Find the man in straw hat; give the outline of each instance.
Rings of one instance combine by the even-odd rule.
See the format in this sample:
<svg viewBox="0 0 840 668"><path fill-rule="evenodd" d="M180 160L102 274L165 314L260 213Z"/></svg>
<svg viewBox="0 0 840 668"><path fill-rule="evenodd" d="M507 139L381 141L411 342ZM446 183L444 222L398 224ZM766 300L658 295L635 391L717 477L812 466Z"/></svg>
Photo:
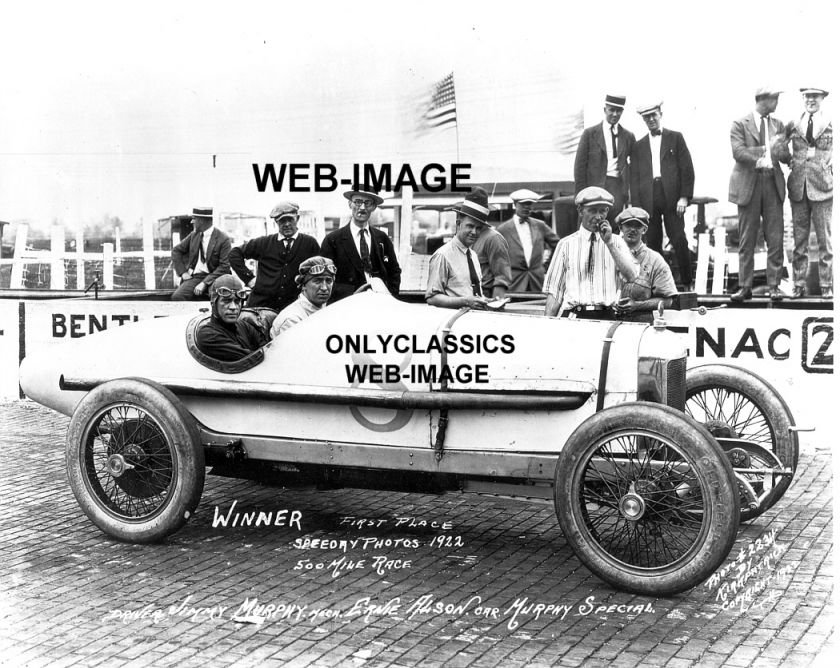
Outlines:
<svg viewBox="0 0 840 668"><path fill-rule="evenodd" d="M831 241L831 228L833 197L833 171L832 167L833 133L831 121L821 108L823 100L828 94L827 89L813 88L800 88L804 100L805 110L797 121L792 121L786 128L785 141L779 143L779 156L781 161L789 163L791 169L787 183L791 204L794 237L793 262L794 299L807 296L807 275L809 264L809 238L812 227L816 235L819 251L819 281L822 299L833 299L833 257Z"/></svg>
<svg viewBox="0 0 840 668"><path fill-rule="evenodd" d="M332 302L351 295L360 287L374 278L380 278L394 296L398 295L401 278L401 272L392 241L385 232L373 227L369 223L372 213L384 200L373 190L359 185L343 194L348 201L352 219L349 223L328 234L321 244L320 255L332 259L337 270L333 292Z"/></svg>
<svg viewBox="0 0 840 668"><path fill-rule="evenodd" d="M650 226L647 232L647 243L651 250L661 255L663 244L663 227L674 250L679 271L678 283L683 286L690 286L692 277L690 256L685 230L684 214L694 193L695 174L691 156L682 133L662 127L662 101L653 101L638 107L638 111L648 128L648 132L635 143L631 158L631 196L633 204L650 213Z"/></svg>
<svg viewBox="0 0 840 668"><path fill-rule="evenodd" d="M192 216L193 231L171 250L174 271L182 281L170 298L175 301L195 300L205 298L209 288L218 277L230 273L229 254L232 246L229 237L213 225L213 208L194 208Z"/></svg>
<svg viewBox="0 0 840 668"><path fill-rule="evenodd" d="M581 224L579 231L560 240L557 246L544 282L543 290L547 295L545 314L551 317L559 316L593 319L614 319L613 305L617 300L624 282L634 280L638 274L638 267L623 240L613 233L607 216L614 202L611 194L604 189L594 186L583 189L575 198Z"/></svg>
<svg viewBox="0 0 840 668"><path fill-rule="evenodd" d="M490 299L483 294L481 283L481 267L475 252L470 249L476 241L489 216L488 195L483 188L477 187L470 192L456 209L456 233L454 237L435 252L430 261L427 288L425 295L427 303L434 306L449 308L471 308L486 309Z"/></svg>
<svg viewBox="0 0 840 668"><path fill-rule="evenodd" d="M629 196L629 165L632 148L635 142L635 135L619 124L626 102L626 96L607 94L605 100L604 112L605 120L583 131L577 150L574 165L575 193L579 192L590 186L596 186L607 190L614 197L608 218L615 232L614 220L618 213L624 208Z"/></svg>

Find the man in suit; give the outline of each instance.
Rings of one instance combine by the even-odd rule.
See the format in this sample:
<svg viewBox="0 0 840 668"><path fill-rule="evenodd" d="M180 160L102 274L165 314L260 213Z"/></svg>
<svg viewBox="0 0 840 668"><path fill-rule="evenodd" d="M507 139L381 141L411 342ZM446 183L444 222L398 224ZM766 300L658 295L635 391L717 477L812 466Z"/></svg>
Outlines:
<svg viewBox="0 0 840 668"><path fill-rule="evenodd" d="M819 280L822 299L833 299L833 257L831 241L831 229L833 194L833 173L832 166L833 132L831 120L821 110L822 101L829 94L826 90L818 88L802 88L805 105L805 111L797 121L789 123L786 128L785 141L779 142L778 153L780 160L790 164L791 170L787 184L791 203L794 242L793 261L794 298L804 297L807 293L806 278L809 265L808 251L810 231L813 226L819 249Z"/></svg>
<svg viewBox="0 0 840 668"><path fill-rule="evenodd" d="M607 95L604 108L605 120L584 130L579 143L575 159L574 168L575 192L577 193L590 186L605 188L613 197L614 202L610 210L608 219L616 232L615 218L628 201L629 187L629 159L635 140L634 134L620 126L619 122L626 103L626 96Z"/></svg>
<svg viewBox="0 0 840 668"><path fill-rule="evenodd" d="M280 311L297 299L298 291L295 281L301 263L308 258L318 255L320 246L314 237L298 232L299 206L292 202L284 201L275 206L269 214L278 226L278 233L253 239L242 245L231 250L230 263L233 270L252 291L248 301L247 307L267 307ZM256 276L246 265L245 259L258 260L258 272Z"/></svg>
<svg viewBox="0 0 840 668"><path fill-rule="evenodd" d="M650 131L635 143L631 157L630 181L632 203L650 213L650 225L647 231L647 246L658 254L662 254L663 226L674 249L680 274L676 282L683 287L691 285L691 271L690 258L685 231L684 213L693 195L695 177L692 159L682 134L662 127L661 101L641 106L637 110Z"/></svg>
<svg viewBox="0 0 840 668"><path fill-rule="evenodd" d="M172 249L171 254L174 270L181 278L181 283L170 298L174 301L182 301L206 298L209 288L218 277L230 273L229 255L231 248L230 239L225 233L213 226L213 208L194 208L192 220L193 230L188 236Z"/></svg>
<svg viewBox="0 0 840 668"><path fill-rule="evenodd" d="M531 217L532 207L540 198L538 194L525 188L513 192L510 196L514 203L515 211L513 218L499 226L497 230L507 241L510 259L511 275L510 290L516 292L541 292L544 280L545 268L559 239L553 230L543 222Z"/></svg>
<svg viewBox="0 0 840 668"><path fill-rule="evenodd" d="M784 124L770 115L777 107L780 90L763 87L756 90L754 111L733 123L730 133L730 142L735 163L729 185L729 201L738 204L739 251L739 290L729 298L735 303L751 299L754 267L754 253L759 230L763 231L767 247L767 282L771 300L781 300L784 295L778 287L784 259L783 250L783 215L782 208L785 190L784 178L777 157L770 152L774 138L784 134Z"/></svg>
<svg viewBox="0 0 840 668"><path fill-rule="evenodd" d="M395 297L399 292L401 271L392 242L386 233L369 225L369 220L376 207L384 201L377 193L358 185L353 189L344 193L344 197L349 200L351 219L349 223L330 233L323 240L319 254L333 261L337 269L331 303L351 295L360 287L374 278L380 278Z"/></svg>

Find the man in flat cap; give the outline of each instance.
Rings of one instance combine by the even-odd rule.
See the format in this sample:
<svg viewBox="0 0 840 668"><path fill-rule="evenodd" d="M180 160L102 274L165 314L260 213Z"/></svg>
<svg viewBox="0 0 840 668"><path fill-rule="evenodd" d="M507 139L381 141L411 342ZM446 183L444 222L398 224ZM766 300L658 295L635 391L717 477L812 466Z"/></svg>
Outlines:
<svg viewBox="0 0 840 668"><path fill-rule="evenodd" d="M559 240L555 232L542 221L532 217L533 206L541 197L529 189L519 189L510 194L515 208L514 216L508 221L500 225L497 229L507 242L510 256L511 280L510 290L516 292L541 292L544 280L545 268Z"/></svg>
<svg viewBox="0 0 840 668"><path fill-rule="evenodd" d="M336 267L330 259L319 256L314 256L302 262L295 280L296 284L300 288L300 293L296 301L284 308L275 319L271 328L271 339L275 338L284 331L325 307L333 288Z"/></svg>
<svg viewBox="0 0 840 668"><path fill-rule="evenodd" d="M638 267L624 241L613 233L607 216L613 203L613 196L603 188L589 187L579 192L575 199L581 224L577 232L561 239L557 246L544 282L543 291L547 296L545 315L552 317L558 316L594 319L615 319L613 307L625 282L634 280L638 274Z"/></svg>
<svg viewBox="0 0 840 668"><path fill-rule="evenodd" d="M483 293L481 283L481 268L476 254L471 249L489 218L488 194L483 188L477 187L472 190L457 208L456 227L456 235L435 252L430 261L427 288L425 295L427 303L434 306L449 308L468 308L486 309L490 300Z"/></svg>
<svg viewBox="0 0 840 668"><path fill-rule="evenodd" d="M729 185L729 201L738 205L739 254L739 290L729 298L734 302L741 302L752 298L755 246L761 229L767 246L767 282L770 298L775 301L784 298L779 286L784 259L783 248L783 204L785 191L784 178L777 158L771 150L775 138L784 133L784 123L770 115L777 107L780 90L763 86L755 91L755 110L732 124L730 135L731 148L735 162Z"/></svg>
<svg viewBox="0 0 840 668"><path fill-rule="evenodd" d="M613 197L613 203L608 218L614 229L615 217L624 207L628 199L629 191L629 160L635 140L633 133L622 127L619 122L625 107L626 97L607 94L605 100L605 120L584 130L577 149L574 166L575 193L589 186L596 186L606 189Z"/></svg>
<svg viewBox="0 0 840 668"><path fill-rule="evenodd" d="M630 172L631 198L633 204L650 213L650 225L647 231L647 246L661 256L663 244L663 227L674 249L679 270L678 283L682 286L690 286L692 277L690 258L685 229L684 213L693 195L695 177L692 159L682 134L662 127L662 102L656 101L640 106L637 110L648 128L648 132L634 144L631 160L632 167Z"/></svg>
<svg viewBox="0 0 840 668"><path fill-rule="evenodd" d="M248 295L240 280L235 276L228 274L217 279L210 287L211 318L196 331L196 345L201 352L217 360L226 361L238 361L268 342L262 329L249 319L241 317L243 304Z"/></svg>
<svg viewBox="0 0 840 668"><path fill-rule="evenodd" d="M298 291L295 280L300 264L305 260L319 253L319 245L316 238L298 231L299 207L295 202L283 201L276 205L269 214L278 227L278 233L252 239L241 246L231 249L230 263L233 270L246 285L252 289L247 307L267 307L279 312L296 300ZM246 259L256 260L258 264L256 277L245 263Z"/></svg>
<svg viewBox="0 0 840 668"><path fill-rule="evenodd" d="M230 273L229 255L231 248L230 237L213 225L213 208L194 208L192 215L193 231L171 250L174 272L181 277L181 283L170 297L174 301L205 299L209 288L217 278Z"/></svg>
<svg viewBox="0 0 840 668"><path fill-rule="evenodd" d="M624 321L653 323L653 312L662 301L664 309L671 305L671 298L678 294L670 268L662 256L645 245L643 237L648 228L649 217L647 212L639 207L631 206L618 215L617 220L622 236L638 266L638 274L634 280L626 282L621 291L621 298L614 306L617 319Z"/></svg>
<svg viewBox="0 0 840 668"><path fill-rule="evenodd" d="M794 298L801 298L807 295L806 279L809 265L809 245L810 229L814 229L819 249L819 280L822 299L833 299L833 257L831 239L831 226L833 202L833 170L832 166L833 132L831 121L821 109L822 102L829 92L820 88L801 88L806 110L797 121L792 121L786 128L785 141L779 143L779 159L789 164L791 169L787 184L791 203L794 243L792 263L793 267Z"/></svg>
<svg viewBox="0 0 840 668"><path fill-rule="evenodd" d="M351 219L349 223L328 234L321 244L320 255L332 259L337 270L331 302L337 301L352 294L372 278L380 278L394 296L398 295L401 278L401 272L392 241L385 232L371 226L369 221L374 210L384 201L376 192L360 185L344 193L344 197L349 200Z"/></svg>

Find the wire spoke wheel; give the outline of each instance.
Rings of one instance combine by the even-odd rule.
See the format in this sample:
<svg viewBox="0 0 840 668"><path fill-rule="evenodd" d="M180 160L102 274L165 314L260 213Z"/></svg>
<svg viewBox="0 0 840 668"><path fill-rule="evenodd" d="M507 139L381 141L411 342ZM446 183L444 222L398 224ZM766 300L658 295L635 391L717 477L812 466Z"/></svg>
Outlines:
<svg viewBox="0 0 840 668"><path fill-rule="evenodd" d="M726 365L714 364L688 369L686 380L686 413L697 422L704 425L716 438L735 438L750 442L771 452L783 466L795 471L798 463L798 437L790 410L777 391L758 376L746 370ZM751 486L756 487L759 496L764 493L763 501L758 508L742 505L741 520L746 521L756 517L774 505L783 495L792 481L792 475L773 475L768 483L766 478L757 479L757 475L750 475ZM756 456L762 466L766 457ZM770 483L771 490L764 489Z"/></svg>
<svg viewBox="0 0 840 668"><path fill-rule="evenodd" d="M561 452L555 472L555 510L564 533L579 558L598 576L621 589L645 595L666 596L688 589L708 578L727 556L736 536L738 521L738 494L733 474L722 451L707 432L676 409L651 403L628 403L602 410L577 428Z"/></svg>
<svg viewBox="0 0 840 668"><path fill-rule="evenodd" d="M72 417L68 430L66 452L67 471L74 494L84 512L105 533L121 540L144 543L158 541L182 526L197 507L204 484L204 458L195 421L175 395L160 385L142 379L126 378L107 382L96 387L81 400Z"/></svg>

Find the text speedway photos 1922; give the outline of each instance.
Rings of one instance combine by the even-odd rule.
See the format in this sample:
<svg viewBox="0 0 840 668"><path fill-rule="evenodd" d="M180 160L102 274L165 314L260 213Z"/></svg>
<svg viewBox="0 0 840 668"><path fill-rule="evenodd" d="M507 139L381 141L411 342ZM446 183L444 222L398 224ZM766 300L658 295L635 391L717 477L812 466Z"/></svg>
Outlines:
<svg viewBox="0 0 840 668"><path fill-rule="evenodd" d="M0 287L21 269L10 257L16 232L99 221L108 234L198 206L214 207L214 226L244 244L242 220L266 221L259 234L279 231L265 214L281 200L295 201L301 231L317 238L349 222L346 192L360 184L385 196L370 223L388 234L403 274L399 294L365 266L365 285L270 338L273 312L244 306L242 316L265 336L265 344L235 362L213 359L200 349L198 332L214 317L207 301L172 302L132 299L93 298L37 299L21 290L0 295L0 396L9 416L0 429L5 503L14 522L57 515L27 529L2 528L9 566L1 581L0 656L11 665L174 665L191 661L209 665L743 665L776 659L790 665L822 658L820 610L805 599L822 590L828 562L808 560L827 534L825 500L812 493L824 479L833 377L833 315L826 302L772 303L757 290L751 303L719 309L692 296L699 279L650 323L544 317L544 294L517 295L501 310L447 309L420 303L428 265L417 260L419 237L428 255L455 232L452 210L477 184L487 188L492 215L511 211L508 192L561 183L533 207L557 226L563 198L573 197L575 148L584 129L604 121L604 94L628 95L621 126L642 139L648 130L633 108L659 98L666 128L679 128L691 150L707 221L731 230L736 207L726 204L731 122L752 110L752 90L771 83L785 91L776 116L785 122L801 113L800 85L832 85L818 66L797 66L778 48L757 59L737 26L771 40L779 24L811 26L822 8L794 9L772 1L769 6L679 9L655 1L646 17L608 0L600 10L526 2L500 16L481 16L440 3L406 7L400 19L387 4L282 10L267 4L226 17L200 5L119 12L83 2L89 23L58 7L48 26L36 15L11 16L3 81L8 100L0 115L0 247ZM59 274L91 261L81 235ZM150 298L173 285L172 269L151 278ZM44 57L25 57L36 35L43 37ZM684 219L687 233L702 209L692 200ZM835 62L814 43L809 62ZM656 46L628 48L639 31ZM42 615L40 583L55 611ZM369 253L387 255L371 231ZM50 253L64 258L64 232ZM692 254L714 253L694 239Z"/></svg>

